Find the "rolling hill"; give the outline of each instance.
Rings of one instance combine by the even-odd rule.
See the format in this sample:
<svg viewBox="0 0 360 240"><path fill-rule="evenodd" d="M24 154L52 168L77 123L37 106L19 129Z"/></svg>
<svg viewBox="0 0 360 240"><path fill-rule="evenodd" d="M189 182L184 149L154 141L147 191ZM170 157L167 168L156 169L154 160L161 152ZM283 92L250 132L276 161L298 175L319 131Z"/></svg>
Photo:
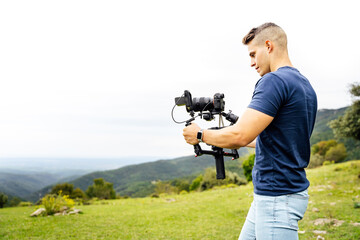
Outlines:
<svg viewBox="0 0 360 240"><path fill-rule="evenodd" d="M82 176L72 181L66 181L74 184L75 188L78 187L85 191L89 185L92 185L95 178L102 178L106 181L113 183L115 191L121 195L127 195L133 197L143 197L152 193L154 188L151 182L157 180L170 180L176 178L189 177L195 177L209 167L215 167L213 156L203 156L196 158L192 156L187 157L182 157L170 160L161 160L122 167L114 170L100 171L90 173ZM324 140L328 140L334 138L332 131L328 125L328 122L344 114L346 108L334 109L336 110L327 109L319 110L318 112L314 130L311 139L311 144ZM348 159L355 159L359 158L360 148L360 144L350 139L346 139L344 143L348 150ZM43 196L50 191L52 186L48 184L48 186L25 197L26 200L37 201L39 196ZM243 176L243 172L240 168L240 163L237 161L226 161L226 169L237 172L239 176ZM25 185L23 188L18 187L17 190L11 191L12 195L19 196L24 196L30 192ZM0 182L0 190L5 189L5 193L9 192L9 188L4 188L4 182ZM239 151L243 154L248 154L248 149L244 148ZM31 183L32 181L28 180L23 182ZM16 183L19 187L22 183ZM10 186L9 182L5 183Z"/></svg>
<svg viewBox="0 0 360 240"><path fill-rule="evenodd" d="M93 180L97 178L103 178L105 181L113 183L114 188L117 193L121 195L127 195L133 197L143 197L147 196L153 192L154 186L151 182L153 181L162 180L162 181L191 176L195 177L204 171L207 167L215 167L215 159L211 156L204 155L196 158L193 156L182 157L170 160L162 160L134 165L126 166L115 170L101 171L91 173L69 182L73 184L76 189L78 187L84 191L91 185L93 184ZM32 201L36 201L39 196L43 196L50 191L52 186L49 186L39 191L26 198ZM237 161L232 162L229 158L225 158L225 167L233 170L237 168L232 165L239 165ZM239 151L239 155L243 155L248 153L248 148L244 148ZM239 176L243 176L242 171L238 171Z"/></svg>

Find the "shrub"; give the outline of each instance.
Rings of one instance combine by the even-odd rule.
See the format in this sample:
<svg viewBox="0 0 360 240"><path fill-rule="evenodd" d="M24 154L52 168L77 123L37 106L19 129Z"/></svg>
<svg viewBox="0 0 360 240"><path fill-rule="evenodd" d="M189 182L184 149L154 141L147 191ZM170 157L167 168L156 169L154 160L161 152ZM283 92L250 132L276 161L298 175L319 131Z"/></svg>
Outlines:
<svg viewBox="0 0 360 240"><path fill-rule="evenodd" d="M319 154L313 154L315 155L311 155L310 160L308 167L309 168L314 168L320 166L322 166L324 161L325 161L325 158Z"/></svg>
<svg viewBox="0 0 360 240"><path fill-rule="evenodd" d="M6 204L8 200L8 196L3 193L0 193L0 208L3 208L5 204Z"/></svg>
<svg viewBox="0 0 360 240"><path fill-rule="evenodd" d="M198 177L193 180L189 188L190 191L194 191L198 189L199 189L201 183L203 179L203 177L204 176L200 175Z"/></svg>
<svg viewBox="0 0 360 240"><path fill-rule="evenodd" d="M32 202L20 202L18 205L18 206L23 207L32 206L33 205Z"/></svg>
<svg viewBox="0 0 360 240"><path fill-rule="evenodd" d="M52 215L56 213L61 211L64 207L71 209L74 205L74 201L67 196L69 195L65 195L63 196L60 191L58 195L52 194L47 194L41 201L45 209L45 214L48 215Z"/></svg>
<svg viewBox="0 0 360 240"><path fill-rule="evenodd" d="M255 154L250 154L247 159L243 162L242 166L244 171L244 174L248 182L252 181L252 171L254 164L255 158Z"/></svg>
<svg viewBox="0 0 360 240"><path fill-rule="evenodd" d="M324 166L334 164L334 161L331 161L325 160L322 165Z"/></svg>
<svg viewBox="0 0 360 240"><path fill-rule="evenodd" d="M222 180L220 180L216 178L216 170L212 168L208 168L205 172L203 179L200 185L200 190L204 191L212 188L218 186L233 184L239 185L246 184L246 180L239 177L238 174L228 171L226 171L226 178Z"/></svg>
<svg viewBox="0 0 360 240"><path fill-rule="evenodd" d="M162 193L170 194L174 194L178 193L178 189L174 186L167 182L157 181L159 182L156 182L155 192L158 196L159 195Z"/></svg>
<svg viewBox="0 0 360 240"><path fill-rule="evenodd" d="M335 140L331 139L332 140L325 141L321 141L315 144L311 147L311 152L313 155L318 154L322 156L325 156L326 152L332 147L336 146L338 144Z"/></svg>
<svg viewBox="0 0 360 240"><path fill-rule="evenodd" d="M338 143L334 140L330 140L326 141L321 141L313 145L311 149L312 155L311 155L309 164L308 168L312 168L324 165L327 165L332 162L337 163L342 161L346 158L347 154L345 146L342 143Z"/></svg>
<svg viewBox="0 0 360 240"><path fill-rule="evenodd" d="M183 189L180 193L180 195L184 195L188 194L188 191L184 190Z"/></svg>
<svg viewBox="0 0 360 240"><path fill-rule="evenodd" d="M325 159L329 161L333 161L336 163L343 161L347 156L346 148L345 148L344 144L337 144L337 145L332 147L327 151L325 155Z"/></svg>

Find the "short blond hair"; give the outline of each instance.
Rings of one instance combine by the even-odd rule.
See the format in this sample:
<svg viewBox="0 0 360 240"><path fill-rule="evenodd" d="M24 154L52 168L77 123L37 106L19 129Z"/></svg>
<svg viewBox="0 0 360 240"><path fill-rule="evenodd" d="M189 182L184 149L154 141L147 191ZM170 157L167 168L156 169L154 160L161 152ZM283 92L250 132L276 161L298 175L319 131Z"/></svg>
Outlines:
<svg viewBox="0 0 360 240"><path fill-rule="evenodd" d="M281 47L285 49L287 49L287 37L285 32L282 28L275 24L270 22L260 25L259 27L253 28L250 31L243 39L242 42L244 45L248 45L253 39L256 45L265 43L266 39L272 41L276 43Z"/></svg>

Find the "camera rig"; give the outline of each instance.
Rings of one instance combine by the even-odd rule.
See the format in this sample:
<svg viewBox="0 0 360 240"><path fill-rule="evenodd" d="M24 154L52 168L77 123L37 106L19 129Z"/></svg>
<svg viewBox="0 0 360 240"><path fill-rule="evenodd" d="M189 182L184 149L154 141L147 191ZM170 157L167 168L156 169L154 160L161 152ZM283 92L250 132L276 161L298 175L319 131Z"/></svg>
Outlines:
<svg viewBox="0 0 360 240"><path fill-rule="evenodd" d="M190 91L185 90L183 96L175 98L175 104L172 110L172 115L173 121L179 124L185 123L185 126L187 126L198 117L199 117L207 121L210 121L214 119L217 114L219 117L219 127L215 127L209 128L215 130L220 129L225 127L222 116L231 123L230 126L236 123L239 117L232 113L231 110L227 113L224 112L225 107L224 94L220 93L216 93L213 98L205 97L196 98L192 98ZM232 160L239 158L238 153L236 149L230 149L229 148L230 152L226 151L222 148L210 145L212 150L203 150L199 144L195 144L194 147L195 157L203 155L210 155L214 156L215 160L216 170L216 175L217 179L225 179L225 174L224 157L232 157ZM185 121L181 122L177 122L173 117L173 113L175 106L185 106L188 113L190 114L191 118ZM195 112L199 112L197 116L195 116Z"/></svg>

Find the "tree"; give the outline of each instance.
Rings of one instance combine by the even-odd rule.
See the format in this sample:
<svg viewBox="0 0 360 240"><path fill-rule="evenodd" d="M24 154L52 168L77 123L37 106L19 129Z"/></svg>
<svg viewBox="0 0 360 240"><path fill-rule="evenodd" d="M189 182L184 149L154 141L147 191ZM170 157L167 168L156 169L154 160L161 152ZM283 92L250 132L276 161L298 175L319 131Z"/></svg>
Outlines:
<svg viewBox="0 0 360 240"><path fill-rule="evenodd" d="M3 193L0 193L0 208L3 208L5 204L6 204L8 200L8 196Z"/></svg>
<svg viewBox="0 0 360 240"><path fill-rule="evenodd" d="M95 197L101 199L114 199L116 198L116 194L113 188L113 184L105 181L101 178L97 178L99 179L94 179L94 183L91 187L90 185L86 191L86 194L91 198Z"/></svg>
<svg viewBox="0 0 360 240"><path fill-rule="evenodd" d="M337 138L344 137L349 137L353 138L357 140L360 140L360 100L354 100L352 105L348 108L343 116L341 116L337 119L330 122L329 125L333 130L334 133ZM360 97L360 83L356 83L351 85L350 92L353 97Z"/></svg>
<svg viewBox="0 0 360 240"><path fill-rule="evenodd" d="M59 195L60 191L61 193L61 195L66 195L70 196L72 193L74 189L74 185L73 184L65 183L60 183L62 184L58 184L53 187L51 191L51 194Z"/></svg>
<svg viewBox="0 0 360 240"><path fill-rule="evenodd" d="M51 191L51 194L59 195L60 192L61 194L62 195L66 195L70 197L68 198L75 199L82 199L86 198L86 196L84 192L79 188L74 189L74 185L69 183L62 183L54 186Z"/></svg>
<svg viewBox="0 0 360 240"><path fill-rule="evenodd" d="M77 189L74 189L70 196L70 198L75 199L84 199L86 198L86 194L79 188L75 188Z"/></svg>
<svg viewBox="0 0 360 240"><path fill-rule="evenodd" d="M248 182L252 181L252 171L254 164L255 158L255 154L250 154L247 159L243 162L242 166L244 171L244 174Z"/></svg>

